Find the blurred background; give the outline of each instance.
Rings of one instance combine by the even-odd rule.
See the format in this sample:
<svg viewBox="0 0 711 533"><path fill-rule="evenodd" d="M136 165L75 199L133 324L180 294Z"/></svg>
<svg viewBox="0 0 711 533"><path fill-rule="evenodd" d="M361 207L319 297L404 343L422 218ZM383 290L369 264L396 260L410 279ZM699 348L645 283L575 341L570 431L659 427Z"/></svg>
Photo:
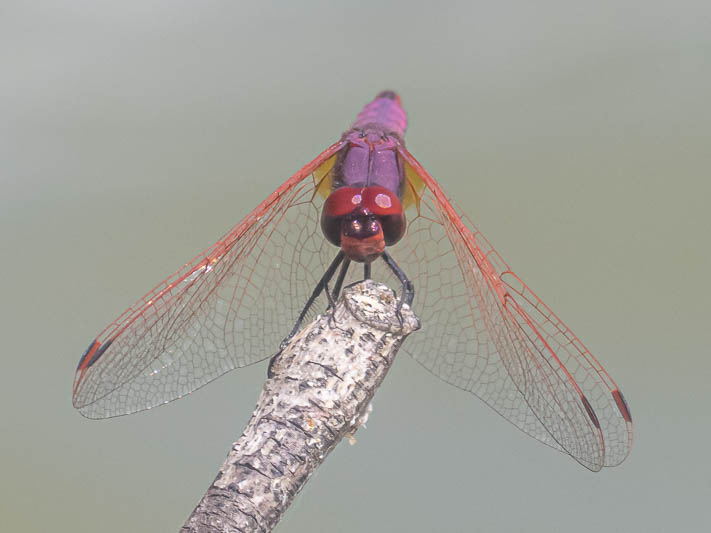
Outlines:
<svg viewBox="0 0 711 533"><path fill-rule="evenodd" d="M76 363L91 338L145 291L213 241L349 126L359 109L384 87L399 90L410 119L407 145L519 273L599 357L625 391L636 425L636 442L626 463L594 475L568 458L523 435L472 396L440 382L402 354L375 399L373 414L354 447L343 443L306 485L277 531L704 532L711 522L709 319L711 118L711 8L707 2L372 2L127 2L85 1L22 2L6 0L0 4L0 316L0 529L4 531L138 532L177 531L200 498L250 416L266 375L266 363L231 373L184 400L141 414L100 422L86 420L71 408L71 386Z"/></svg>

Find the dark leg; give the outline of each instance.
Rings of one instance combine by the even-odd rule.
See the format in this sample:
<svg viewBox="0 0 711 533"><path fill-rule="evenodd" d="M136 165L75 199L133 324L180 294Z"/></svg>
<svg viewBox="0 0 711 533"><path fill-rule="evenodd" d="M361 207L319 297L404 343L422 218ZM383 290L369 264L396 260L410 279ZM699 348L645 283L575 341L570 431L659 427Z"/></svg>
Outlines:
<svg viewBox="0 0 711 533"><path fill-rule="evenodd" d="M365 263L364 266L364 280L371 279L371 263Z"/></svg>
<svg viewBox="0 0 711 533"><path fill-rule="evenodd" d="M339 295L346 275L349 267L351 263L350 259L346 257L342 263L340 272L333 289L332 294L333 299L336 300Z"/></svg>
<svg viewBox="0 0 711 533"><path fill-rule="evenodd" d="M402 293L398 303L397 312L400 316L400 310L403 303L411 304L414 298L414 288L412 284L405 274L390 255L385 251L381 256L388 266L398 278L402 284Z"/></svg>
<svg viewBox="0 0 711 533"><path fill-rule="evenodd" d="M343 252L339 252L314 289L305 306L301 312L294 327L287 337L281 342L279 351L272 357L269 364L267 373L269 378L273 377L273 373L272 369L279 356L288 343L297 333L306 315L311 307L322 291L326 291L329 301L332 302L331 296L328 290L327 285L333 276L338 267L343 261L345 256ZM351 261L346 259L348 263Z"/></svg>
<svg viewBox="0 0 711 533"><path fill-rule="evenodd" d="M306 315L315 301L323 290L327 290L327 285L333 276L336 270L345 257L343 252L339 250L339 252L314 289L312 294L308 300L305 306L300 314L294 327L288 336L281 343L280 348L283 349L298 331Z"/></svg>

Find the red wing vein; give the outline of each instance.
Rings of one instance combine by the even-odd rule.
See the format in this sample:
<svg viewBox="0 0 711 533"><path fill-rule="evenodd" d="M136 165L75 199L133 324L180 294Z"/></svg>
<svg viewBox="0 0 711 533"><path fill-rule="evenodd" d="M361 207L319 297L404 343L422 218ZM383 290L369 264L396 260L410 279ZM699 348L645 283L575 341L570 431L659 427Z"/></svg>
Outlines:
<svg viewBox="0 0 711 533"><path fill-rule="evenodd" d="M337 142L293 177L212 246L147 294L101 333L92 354L105 350L90 364L83 358L77 371L74 388L74 405L87 417L100 418L121 415L156 406L188 393L232 369L250 364L272 355L297 318L292 307L283 304L288 301L304 301L315 284L315 272L325 268L324 263L335 250L320 237L318 211L320 199L316 195L311 173L343 146ZM292 277L292 270L304 270L304 275L297 282ZM297 242L289 230L296 227L303 229Z"/></svg>
<svg viewBox="0 0 711 533"><path fill-rule="evenodd" d="M426 368L445 381L477 395L502 416L533 437L572 456L585 467L595 470L620 463L629 451L632 435L628 409L615 398L616 386L599 364L562 322L523 283L518 290L511 283L513 272L473 224L459 214L436 183L404 148L400 154L413 167L427 187L420 201L420 213L430 213L434 223L423 224L424 217L414 215L401 247L392 254L416 286L414 306L422 321L423 330L403 347ZM418 263L426 262L428 270L419 269Z"/></svg>

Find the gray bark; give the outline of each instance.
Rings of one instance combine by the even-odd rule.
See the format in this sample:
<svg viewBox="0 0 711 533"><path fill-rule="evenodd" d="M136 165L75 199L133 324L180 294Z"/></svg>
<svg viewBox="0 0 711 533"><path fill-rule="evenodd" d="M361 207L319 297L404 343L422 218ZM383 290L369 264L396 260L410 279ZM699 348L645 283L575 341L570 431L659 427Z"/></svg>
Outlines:
<svg viewBox="0 0 711 533"><path fill-rule="evenodd" d="M392 291L384 285L368 280L345 289L333 313L319 316L290 342L272 367L273 377L267 380L254 413L240 439L234 443L215 480L182 528L180 533L235 532L269 532L274 528L296 495L319 465L344 437L350 438L367 419L372 398L393 363L396 353L407 335L419 328L419 321L406 304L401 308L402 325L396 314L397 300Z"/></svg>

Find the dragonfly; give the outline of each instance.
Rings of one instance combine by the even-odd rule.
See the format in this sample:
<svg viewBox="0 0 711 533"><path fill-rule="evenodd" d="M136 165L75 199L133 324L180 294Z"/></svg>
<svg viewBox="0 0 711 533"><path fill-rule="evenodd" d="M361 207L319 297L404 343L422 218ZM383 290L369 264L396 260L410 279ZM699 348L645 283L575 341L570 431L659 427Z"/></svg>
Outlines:
<svg viewBox="0 0 711 533"><path fill-rule="evenodd" d="M220 239L142 297L102 331L80 357L73 384L73 405L87 418L107 418L144 410L181 398L231 370L271 358L308 319L332 305L341 287L370 277L399 289L399 305L410 305L421 320L422 329L400 348L429 371L451 385L474 394L524 433L568 455L592 472L620 464L629 454L633 438L632 414L614 379L555 313L525 284L404 145L407 118L398 94L384 90L365 106L343 136L287 180Z"/></svg>

